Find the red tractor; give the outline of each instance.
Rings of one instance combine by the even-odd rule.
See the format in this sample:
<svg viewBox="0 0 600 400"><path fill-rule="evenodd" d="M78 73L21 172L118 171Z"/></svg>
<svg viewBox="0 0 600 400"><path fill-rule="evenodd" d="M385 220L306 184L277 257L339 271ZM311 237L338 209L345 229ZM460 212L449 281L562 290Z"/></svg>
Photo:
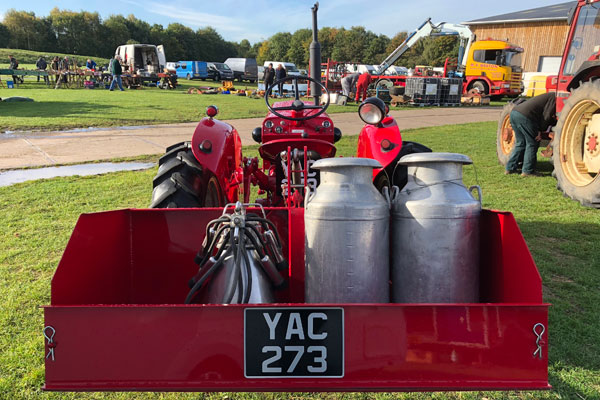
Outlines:
<svg viewBox="0 0 600 400"><path fill-rule="evenodd" d="M555 128L544 138L550 141L547 149L541 153L551 158L554 168L553 174L557 180L557 188L567 196L586 206L600 208L600 80L600 31L598 21L600 14L600 0L580 0L570 15L570 28L558 76L548 77L547 89L556 92L558 122ZM504 109L498 125L497 140L497 152L500 163L505 165L514 145L514 137L509 119L510 112L515 105L509 103Z"/></svg>
<svg viewBox="0 0 600 400"><path fill-rule="evenodd" d="M242 154L241 138L233 126L213 118L219 113L215 106L208 107L206 117L200 121L190 142L178 143L168 148L166 153L159 161L159 169L153 183L154 187L151 208L210 207L219 207L238 201L249 202L251 185L258 185L259 193L267 196L257 201L265 207L296 207L302 205L306 190L315 190L319 180L319 173L309 167L318 159L336 156L335 144L343 135L325 112L329 103L321 104L300 100L299 82L308 81L317 84L327 94L327 89L315 79L307 77L289 76L271 86L265 95L266 104L269 111L260 128L255 128L252 134L255 141L261 144L259 153L263 160L261 166L257 158L245 158ZM388 110L382 100L370 97L359 107L359 115L366 123L359 137L358 157L374 158L380 162L383 168L375 170L374 181L379 190L393 181L402 188L406 173L404 167L396 167L396 163L401 156L414 152L431 151L415 142L403 147L400 131L394 119L386 116ZM294 99L271 104L269 95L273 86L290 81L294 89Z"/></svg>

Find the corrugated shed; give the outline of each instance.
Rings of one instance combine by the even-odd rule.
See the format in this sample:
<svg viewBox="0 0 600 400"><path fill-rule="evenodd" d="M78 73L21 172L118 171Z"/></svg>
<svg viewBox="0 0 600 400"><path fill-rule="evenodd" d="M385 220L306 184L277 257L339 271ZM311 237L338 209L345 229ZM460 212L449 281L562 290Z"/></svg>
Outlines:
<svg viewBox="0 0 600 400"><path fill-rule="evenodd" d="M577 5L577 1L568 2L531 9L493 16L465 22L463 24L472 26L482 24L490 24L512 22L510 23L521 22L525 22L549 20L561 20L566 21L569 11Z"/></svg>
<svg viewBox="0 0 600 400"><path fill-rule="evenodd" d="M470 29L475 33L477 40L483 40L489 38L502 40L506 40L512 44L524 48L523 59L523 68L524 72L533 72L538 70L539 61L541 56L562 56L569 28L566 21L545 21L541 22L507 23L478 25L471 25Z"/></svg>

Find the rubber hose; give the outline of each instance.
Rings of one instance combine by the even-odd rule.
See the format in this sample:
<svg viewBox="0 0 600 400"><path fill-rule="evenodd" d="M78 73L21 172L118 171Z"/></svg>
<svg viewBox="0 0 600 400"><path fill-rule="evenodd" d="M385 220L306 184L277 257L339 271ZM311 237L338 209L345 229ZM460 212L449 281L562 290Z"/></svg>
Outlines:
<svg viewBox="0 0 600 400"><path fill-rule="evenodd" d="M186 297L185 304L190 304L195 294L210 275L214 273L220 266L228 255L227 251L224 256L217 261L195 284Z"/></svg>

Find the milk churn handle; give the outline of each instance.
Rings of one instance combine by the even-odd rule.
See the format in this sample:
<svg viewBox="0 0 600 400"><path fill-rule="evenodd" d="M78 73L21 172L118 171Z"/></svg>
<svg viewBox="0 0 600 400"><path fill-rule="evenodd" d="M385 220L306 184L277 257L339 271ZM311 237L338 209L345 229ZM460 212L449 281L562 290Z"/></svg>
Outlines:
<svg viewBox="0 0 600 400"><path fill-rule="evenodd" d="M387 203L389 209L390 207L391 209L391 201L389 188L388 186L384 186L382 189L382 194Z"/></svg>
<svg viewBox="0 0 600 400"><path fill-rule="evenodd" d="M469 190L471 192L474 190L472 189L477 189L478 195L478 199L480 203L481 206L482 202L482 191L480 186L478 185L474 185L470 187Z"/></svg>
<svg viewBox="0 0 600 400"><path fill-rule="evenodd" d="M312 201L313 197L316 195L316 191L312 191L311 193L311 189L310 186L307 185L306 187L306 191L304 207L306 208L309 202Z"/></svg>

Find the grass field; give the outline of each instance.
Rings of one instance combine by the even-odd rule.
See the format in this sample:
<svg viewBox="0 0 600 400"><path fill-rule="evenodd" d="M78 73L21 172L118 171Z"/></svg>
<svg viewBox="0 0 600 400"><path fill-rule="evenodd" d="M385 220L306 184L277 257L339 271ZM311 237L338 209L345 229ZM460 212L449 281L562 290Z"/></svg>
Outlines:
<svg viewBox="0 0 600 400"><path fill-rule="evenodd" d="M417 141L432 147L434 151L459 152L470 156L476 165L464 167L466 185L479 184L483 188L485 208L513 211L543 278L545 301L551 303L549 327L549 378L554 390L541 392L494 392L382 394L262 394L124 393L44 393L39 391L44 379L43 359L42 310L38 307L50 302L50 281L79 213L130 207L145 207L150 203L152 178L157 169L135 172L122 172L90 177L69 177L24 183L0 189L0 219L3 227L0 234L0 399L72 399L76 398L113 399L195 399L199 398L282 399L398 399L600 399L600 322L598 305L600 301L600 210L585 208L561 195L555 188L555 181L550 175L551 165L540 159L540 169L544 176L539 178L523 178L517 175L505 176L496 160L494 143L496 124L491 122L422 129L403 133L404 139ZM342 155L353 155L357 137L344 137L338 147ZM245 154L257 152L254 147L245 150ZM157 155L148 157L156 160Z"/></svg>

